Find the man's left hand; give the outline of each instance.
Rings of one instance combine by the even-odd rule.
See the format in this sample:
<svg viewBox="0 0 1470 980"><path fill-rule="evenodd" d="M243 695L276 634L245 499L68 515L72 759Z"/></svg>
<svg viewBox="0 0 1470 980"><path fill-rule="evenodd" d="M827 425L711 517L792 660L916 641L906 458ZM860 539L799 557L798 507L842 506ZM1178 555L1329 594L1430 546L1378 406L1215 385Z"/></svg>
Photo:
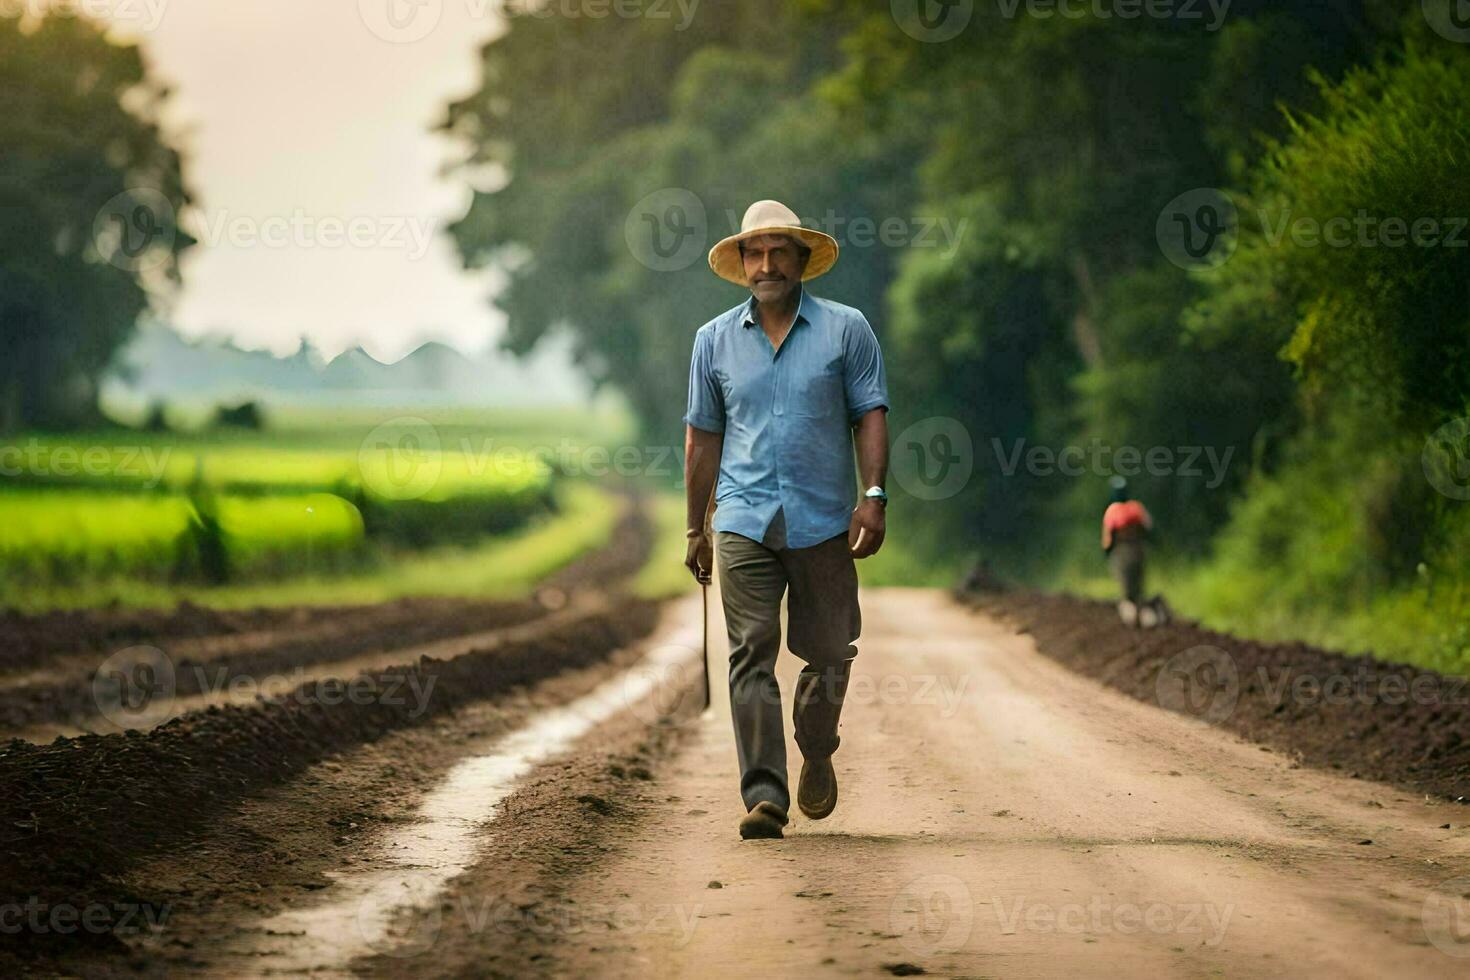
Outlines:
<svg viewBox="0 0 1470 980"><path fill-rule="evenodd" d="M885 507L875 499L864 499L854 511L850 523L848 539L850 552L855 559L862 559L877 553L883 542L885 534Z"/></svg>

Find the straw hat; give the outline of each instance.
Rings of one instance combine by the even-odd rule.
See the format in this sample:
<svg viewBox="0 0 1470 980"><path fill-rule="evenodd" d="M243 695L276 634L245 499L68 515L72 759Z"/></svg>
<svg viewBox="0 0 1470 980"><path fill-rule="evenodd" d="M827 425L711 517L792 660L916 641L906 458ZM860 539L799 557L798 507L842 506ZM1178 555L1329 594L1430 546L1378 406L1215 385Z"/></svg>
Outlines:
<svg viewBox="0 0 1470 980"><path fill-rule="evenodd" d="M712 270L723 279L742 286L748 286L739 249L739 242L762 235L779 233L799 240L812 250L802 277L805 282L830 271L838 256L838 245L835 239L821 232L801 226L800 219L790 208L774 200L761 200L751 205L744 214L740 232L718 242L709 252L709 263Z"/></svg>

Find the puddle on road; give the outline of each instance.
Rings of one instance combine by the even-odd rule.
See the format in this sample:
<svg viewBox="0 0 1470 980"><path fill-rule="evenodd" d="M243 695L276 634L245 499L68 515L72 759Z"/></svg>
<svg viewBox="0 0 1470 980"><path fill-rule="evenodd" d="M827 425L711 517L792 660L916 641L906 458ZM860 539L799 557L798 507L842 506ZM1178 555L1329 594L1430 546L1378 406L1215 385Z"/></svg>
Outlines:
<svg viewBox="0 0 1470 980"><path fill-rule="evenodd" d="M448 881L474 865L478 831L496 817L500 805L514 790L518 781L543 762L572 751L575 742L603 721L687 680L698 663L699 635L695 629L670 636L635 665L574 702L546 712L496 742L489 752L460 761L424 800L414 823L389 834L371 858L379 868L326 872L334 883L320 894L321 901L272 916L254 925L245 946L231 952L252 959L263 972L341 973L352 959L366 955L412 956L429 949L441 928L438 898Z"/></svg>

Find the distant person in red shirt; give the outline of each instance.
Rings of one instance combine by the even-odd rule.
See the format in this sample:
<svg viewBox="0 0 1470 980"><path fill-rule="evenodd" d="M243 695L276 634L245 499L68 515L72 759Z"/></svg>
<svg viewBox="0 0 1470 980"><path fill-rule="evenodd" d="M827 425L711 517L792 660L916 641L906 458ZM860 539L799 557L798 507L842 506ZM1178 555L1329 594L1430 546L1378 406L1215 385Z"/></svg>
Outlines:
<svg viewBox="0 0 1470 980"><path fill-rule="evenodd" d="M1154 524L1142 502L1129 498L1126 479L1115 475L1110 482L1112 501L1103 514L1101 545L1109 557L1112 572L1123 594L1118 608L1120 616L1127 625L1154 625L1159 618L1152 604L1145 604L1143 597L1145 569L1145 541Z"/></svg>

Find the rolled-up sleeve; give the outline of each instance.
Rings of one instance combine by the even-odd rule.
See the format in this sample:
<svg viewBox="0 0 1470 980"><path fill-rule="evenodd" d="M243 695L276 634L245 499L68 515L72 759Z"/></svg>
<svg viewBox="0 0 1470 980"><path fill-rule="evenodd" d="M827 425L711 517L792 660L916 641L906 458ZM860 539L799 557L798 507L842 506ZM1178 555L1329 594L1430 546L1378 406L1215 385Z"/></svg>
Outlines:
<svg viewBox="0 0 1470 980"><path fill-rule="evenodd" d="M885 369L878 340L867 319L859 315L848 324L844 339L844 381L849 423L855 423L861 416L878 407L889 408Z"/></svg>
<svg viewBox="0 0 1470 980"><path fill-rule="evenodd" d="M697 331L691 360L687 410L683 421L688 425L709 432L723 432L725 427L725 414L722 392L713 368L713 341L710 327L706 326Z"/></svg>

